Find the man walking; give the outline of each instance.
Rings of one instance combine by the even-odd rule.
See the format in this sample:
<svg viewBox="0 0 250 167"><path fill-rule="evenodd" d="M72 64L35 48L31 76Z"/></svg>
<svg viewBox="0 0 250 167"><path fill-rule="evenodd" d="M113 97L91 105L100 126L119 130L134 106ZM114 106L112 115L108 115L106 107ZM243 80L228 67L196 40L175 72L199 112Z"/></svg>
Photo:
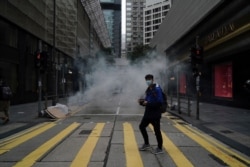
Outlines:
<svg viewBox="0 0 250 167"><path fill-rule="evenodd" d="M5 124L9 122L9 113L10 99L12 95L11 89L10 88L5 81L1 78L0 79L0 117L3 121L3 124Z"/></svg>
<svg viewBox="0 0 250 167"><path fill-rule="evenodd" d="M158 154L163 153L162 148L163 141L160 126L161 113L160 106L163 102L162 91L159 85L155 83L154 82L154 78L152 74L149 74L145 76L146 84L147 82L148 87L145 93L145 99L139 99L138 101L140 105L145 106L145 110L144 115L139 126L139 128L143 137L144 141L144 144L138 149L141 151L147 150L151 148L150 144L149 143L148 134L146 130L147 127L150 123L153 126L158 145L158 147L151 152L154 154Z"/></svg>

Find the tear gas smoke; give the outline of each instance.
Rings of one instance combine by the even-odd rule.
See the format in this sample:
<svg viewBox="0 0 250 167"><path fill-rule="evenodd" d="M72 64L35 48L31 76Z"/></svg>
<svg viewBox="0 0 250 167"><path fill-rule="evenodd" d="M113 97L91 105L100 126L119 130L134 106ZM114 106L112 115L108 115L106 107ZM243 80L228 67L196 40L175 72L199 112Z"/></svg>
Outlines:
<svg viewBox="0 0 250 167"><path fill-rule="evenodd" d="M162 76L161 75L166 72L166 64L167 64L165 56L160 56L154 53L152 53L145 56L145 58L138 63L133 65L124 59L120 59L123 63L123 65L113 65L107 64L103 58L97 59L92 67L91 65L91 72L85 75L85 79L83 79L86 83L87 86L83 92L79 92L73 97L69 98L69 104L75 103L77 101L86 103L92 101L97 101L103 99L107 100L113 97L115 93L120 93L123 99L132 103L128 105L137 105L137 99L141 97L144 93L147 87L144 79L145 75L150 73L154 75L154 81L158 83L163 87L163 83L161 80ZM103 105L103 103L99 103L99 105Z"/></svg>

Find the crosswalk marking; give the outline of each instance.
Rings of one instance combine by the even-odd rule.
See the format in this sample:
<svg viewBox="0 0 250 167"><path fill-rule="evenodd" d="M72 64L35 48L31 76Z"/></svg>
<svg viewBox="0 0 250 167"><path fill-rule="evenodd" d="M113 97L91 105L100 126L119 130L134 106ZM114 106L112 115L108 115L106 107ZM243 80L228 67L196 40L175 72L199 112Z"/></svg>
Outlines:
<svg viewBox="0 0 250 167"><path fill-rule="evenodd" d="M87 167L91 157L93 151L97 143L101 133L104 127L105 123L97 123L97 124L88 137L88 138L84 144L81 148L73 161L71 165L71 167Z"/></svg>
<svg viewBox="0 0 250 167"><path fill-rule="evenodd" d="M17 146L21 144L38 135L42 133L56 125L55 123L50 123L37 129L36 130L29 133L25 134L24 135L9 141L6 143L2 143L4 144L0 146L0 155L6 152L7 152Z"/></svg>
<svg viewBox="0 0 250 167"><path fill-rule="evenodd" d="M210 152L217 157L222 160L222 161L230 166L236 167L247 167L247 165L246 165L234 158L223 152L217 147L203 139L199 136L194 133L193 133L184 127L177 123L177 124L173 125L182 132L193 140L195 141L208 151Z"/></svg>
<svg viewBox="0 0 250 167"><path fill-rule="evenodd" d="M192 163L190 162L178 148L167 136L164 132L162 132L163 144L163 146L173 160L177 166L178 167L184 167L182 166L189 167L193 167ZM150 127L153 132L153 127L152 125L148 126Z"/></svg>
<svg viewBox="0 0 250 167"><path fill-rule="evenodd" d="M143 167L143 162L142 162L140 154L138 150L137 144L134 133L133 129L131 125L131 124L127 123L123 123L124 135L124 146L126 157L126 166L129 167Z"/></svg>
<svg viewBox="0 0 250 167"><path fill-rule="evenodd" d="M31 166L41 157L58 143L75 129L81 124L77 123L72 123L72 124L58 134L48 141L42 145L25 157L20 161L14 165L14 167L18 167Z"/></svg>
<svg viewBox="0 0 250 167"><path fill-rule="evenodd" d="M241 160L241 161L246 163L249 164L250 164L250 160L247 159L241 156L235 152L229 149L216 141L212 138L211 137L211 136L205 134L193 129L193 128L188 127L190 126L184 126L188 129L198 135L205 140L206 140L222 150L226 152L232 156L237 157L237 159Z"/></svg>
<svg viewBox="0 0 250 167"><path fill-rule="evenodd" d="M249 165L249 160L245 159L235 152L224 146L214 139L185 124L182 124L181 120L177 120L173 120L173 126L181 132L192 140L198 143L201 147L205 149L213 155L220 159L224 162L229 166L234 166L245 167ZM140 153L137 142L135 134L136 129L132 128L134 124L126 122L122 122L122 124L118 124L118 126L122 126L123 130L124 150L126 162L126 167L142 167L144 166L142 158L144 158L144 155ZM30 153L20 161L15 164L15 167L31 166L60 142L69 135L72 131L76 129L80 124L75 122L59 133L51 139ZM87 167L102 133L106 123L96 123L96 125L92 130L92 131L80 149L71 163L71 167ZM43 126L39 126L32 130L27 133L15 137L8 140L4 140L0 144L0 155L12 149L47 130L55 126L57 123L49 123L47 124L43 124ZM188 156L183 153L174 143L168 136L168 132L162 131L163 143L163 147L166 151L169 156L177 167L183 167L181 166L190 167L195 166L195 163L193 164L189 161ZM149 125L150 129L153 131L152 125ZM71 161L72 159L68 160Z"/></svg>
<svg viewBox="0 0 250 167"><path fill-rule="evenodd" d="M13 140L19 137L24 135L25 134L29 133L46 125L49 124L51 124L51 122L43 122L45 123L41 123L37 125L31 127L27 129L20 132L14 134L8 137L4 138L0 140L0 147L2 147L2 146L7 144L13 142Z"/></svg>

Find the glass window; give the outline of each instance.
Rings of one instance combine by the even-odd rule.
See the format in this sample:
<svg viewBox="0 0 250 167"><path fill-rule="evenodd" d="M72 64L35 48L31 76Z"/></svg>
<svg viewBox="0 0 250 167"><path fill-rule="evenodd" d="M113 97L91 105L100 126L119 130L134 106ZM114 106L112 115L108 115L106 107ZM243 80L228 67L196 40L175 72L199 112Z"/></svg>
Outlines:
<svg viewBox="0 0 250 167"><path fill-rule="evenodd" d="M18 39L17 35L18 33L17 28L16 28L10 24L7 23L3 21L0 21L0 43L2 43L9 46L16 48L17 48L17 37Z"/></svg>
<svg viewBox="0 0 250 167"><path fill-rule="evenodd" d="M170 9L170 5L165 5L164 7L163 5L163 10Z"/></svg>
<svg viewBox="0 0 250 167"><path fill-rule="evenodd" d="M155 25L157 26L153 26L153 30L158 30L159 26L160 25Z"/></svg>
<svg viewBox="0 0 250 167"><path fill-rule="evenodd" d="M126 36L131 36L133 34L130 33L126 33Z"/></svg>
<svg viewBox="0 0 250 167"><path fill-rule="evenodd" d="M232 98L233 94L232 96L232 62L230 62L228 63L215 65L214 68L214 94L215 96L220 97Z"/></svg>
<svg viewBox="0 0 250 167"><path fill-rule="evenodd" d="M146 33L145 37L146 36L147 37L151 36L151 33Z"/></svg>
<svg viewBox="0 0 250 167"><path fill-rule="evenodd" d="M146 15L151 14L151 10L147 11L145 13Z"/></svg>
<svg viewBox="0 0 250 167"><path fill-rule="evenodd" d="M131 31L131 27L127 27L126 29L128 31L126 32Z"/></svg>
<svg viewBox="0 0 250 167"><path fill-rule="evenodd" d="M147 27L145 31L151 31L151 27Z"/></svg>
<svg viewBox="0 0 250 167"><path fill-rule="evenodd" d="M126 24L127 26L131 26L131 23L127 22Z"/></svg>

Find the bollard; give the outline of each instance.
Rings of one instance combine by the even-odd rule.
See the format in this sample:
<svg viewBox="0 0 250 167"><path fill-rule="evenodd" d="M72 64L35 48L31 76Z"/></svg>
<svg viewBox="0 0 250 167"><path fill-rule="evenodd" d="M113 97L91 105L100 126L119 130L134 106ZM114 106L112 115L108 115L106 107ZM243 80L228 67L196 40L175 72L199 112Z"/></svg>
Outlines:
<svg viewBox="0 0 250 167"><path fill-rule="evenodd" d="M52 100L52 106L55 106L57 102L56 99L56 97L53 97Z"/></svg>
<svg viewBox="0 0 250 167"><path fill-rule="evenodd" d="M191 107L190 101L190 97L188 97L188 104L187 111L188 109L187 113L188 111L188 116L192 115L190 114L191 112L190 106Z"/></svg>
<svg viewBox="0 0 250 167"><path fill-rule="evenodd" d="M200 101L199 96L199 91L197 91L197 97L196 110L196 119L199 120L199 99Z"/></svg>
<svg viewBox="0 0 250 167"><path fill-rule="evenodd" d="M180 96L178 94L177 99L177 103L178 107L177 105L178 109L178 113L181 114L181 107Z"/></svg>
<svg viewBox="0 0 250 167"><path fill-rule="evenodd" d="M170 97L170 103L172 109L173 103L172 94Z"/></svg>
<svg viewBox="0 0 250 167"><path fill-rule="evenodd" d="M45 98L44 106L46 110L48 105L47 103L48 99L47 94L46 93Z"/></svg>

